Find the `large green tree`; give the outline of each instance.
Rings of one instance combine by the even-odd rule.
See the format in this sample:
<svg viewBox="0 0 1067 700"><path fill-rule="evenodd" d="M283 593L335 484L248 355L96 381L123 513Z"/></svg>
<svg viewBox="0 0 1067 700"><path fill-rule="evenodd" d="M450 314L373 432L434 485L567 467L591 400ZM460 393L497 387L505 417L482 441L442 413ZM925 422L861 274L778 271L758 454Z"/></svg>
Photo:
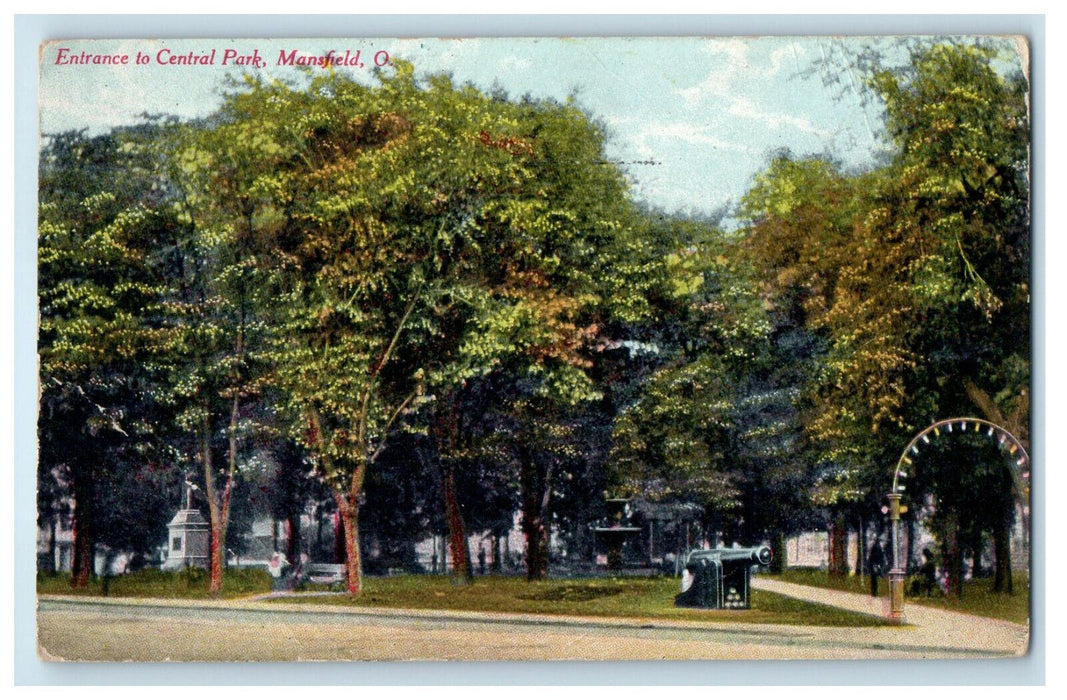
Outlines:
<svg viewBox="0 0 1067 700"><path fill-rule="evenodd" d="M770 323L753 281L753 271L737 253L736 241L713 225L674 220L659 224L674 229L675 247L664 253L662 286L652 324L660 328L651 347L659 365L618 415L614 430L614 479L616 491L632 497L698 503L704 507L708 524L738 523L739 527L727 527L728 534L739 539L763 538L764 533L752 514L776 509L771 502L758 503L763 471L754 460L758 452L766 453L782 426L768 406L780 395L767 382ZM752 449L758 440L763 448Z"/></svg>
<svg viewBox="0 0 1067 700"><path fill-rule="evenodd" d="M92 571L96 543L145 553L153 547L152 537L161 535L165 474L173 462L161 438L165 419L150 392L160 378L151 361L174 342L161 310L169 289L164 255L177 224L158 204L159 163L150 144L159 133L156 124L91 137L77 132L49 136L41 155L38 235L40 327L38 342L41 382L39 471L45 483L61 484L73 503L73 579L76 586L86 586Z"/></svg>
<svg viewBox="0 0 1067 700"><path fill-rule="evenodd" d="M825 505L864 501L884 489L897 451L914 432L938 417L983 412L1017 415L1026 405L1029 299L1028 130L1025 77L998 71L993 50L973 45L924 44L898 70L874 70L869 85L885 107L887 134L895 150L889 164L861 175L845 175L824 160L780 158L760 177L745 201L750 249L762 263L768 296L781 309L791 308L826 349L807 392L806 428L826 469L816 493Z"/></svg>
<svg viewBox="0 0 1067 700"><path fill-rule="evenodd" d="M923 358L920 368L921 384L931 388L939 415L982 412L991 418L1013 415L1018 438L1027 439L1029 372L1029 118L1027 77L997 69L998 54L991 48L940 45L916 54L905 71L877 73L872 83L885 102L888 129L898 149L893 186L883 196L881 211L893 211L903 240L923 251L911 260L910 295L917 318L913 322L924 330L909 339L914 356ZM981 489L981 467L956 465L950 468L976 469L969 496L959 504L964 514L990 510L999 514L989 525L994 535L998 588L1010 588L1010 557L1008 533L1015 511L1011 488ZM996 466L1002 473L1009 465L1003 458ZM959 543L947 542L949 550L960 551Z"/></svg>
<svg viewBox="0 0 1067 700"><path fill-rule="evenodd" d="M205 211L225 213L218 226L242 246L241 263L256 264L273 274L265 313L276 332L270 354L273 382L284 391L292 436L306 447L335 496L345 528L350 592L360 589L358 515L364 481L398 423L420 405L433 405L432 433L443 456L452 450L454 392L466 382L491 372L505 359L539 386L534 392L574 400L592 392L579 350L594 334L590 313L600 252L621 224L605 215L624 195L623 179L602 157L602 138L580 111L568 105L495 99L439 76L417 82L409 65L400 64L370 87L336 75L317 76L305 89L253 81L234 92L204 131L200 148L190 159ZM453 560L464 564L463 552L453 550Z"/></svg>
<svg viewBox="0 0 1067 700"><path fill-rule="evenodd" d="M171 249L171 290L165 309L175 342L169 353L157 361L168 376L158 395L175 413L175 423L184 434L181 443L187 468L199 470L207 504L211 531L208 589L213 596L221 594L228 528L240 471L255 454L257 436L264 436L273 411L261 401L265 386L265 348L271 334L266 315L272 270L258 262L255 240L257 207L252 181L263 173L252 173L243 136L198 124L174 125L162 133L158 147L167 157L166 204L182 228Z"/></svg>

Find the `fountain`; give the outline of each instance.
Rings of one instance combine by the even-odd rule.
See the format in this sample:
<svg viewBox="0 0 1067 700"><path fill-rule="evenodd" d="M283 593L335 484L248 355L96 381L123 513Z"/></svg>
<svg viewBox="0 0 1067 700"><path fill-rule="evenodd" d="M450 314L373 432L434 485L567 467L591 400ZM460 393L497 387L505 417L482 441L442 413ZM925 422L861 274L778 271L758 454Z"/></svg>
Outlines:
<svg viewBox="0 0 1067 700"><path fill-rule="evenodd" d="M594 530L598 543L603 543L607 550L607 566L610 571L617 572L622 571L622 552L623 546L628 539L636 534L641 532L641 528L624 524L629 499L608 499L609 516L608 521L610 525L606 527L595 527Z"/></svg>

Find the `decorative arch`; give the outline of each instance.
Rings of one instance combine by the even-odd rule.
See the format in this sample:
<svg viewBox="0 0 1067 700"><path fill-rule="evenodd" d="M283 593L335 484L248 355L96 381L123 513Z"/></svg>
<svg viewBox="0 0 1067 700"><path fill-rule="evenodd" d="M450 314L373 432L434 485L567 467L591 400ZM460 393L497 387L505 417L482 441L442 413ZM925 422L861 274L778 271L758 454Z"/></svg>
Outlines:
<svg viewBox="0 0 1067 700"><path fill-rule="evenodd" d="M899 480L908 478L908 470L913 464L913 458L921 454L922 447L940 438L951 435L972 434L983 434L994 443L1009 458L1009 466L1016 498L1025 508L1029 497L1029 456L1019 439L1006 429L999 425L987 420L971 417L957 417L937 421L918 433L904 449L894 469L891 493L902 493L905 489Z"/></svg>
<svg viewBox="0 0 1067 700"><path fill-rule="evenodd" d="M905 488L899 481L908 477L907 469L913 466L913 458L920 456L923 446L949 435L982 434L995 443L1002 453L1008 457L1007 466L1011 475L1016 502L1021 507L1025 526L1028 531L1030 462L1028 453L1016 436L1001 426L987 420L971 417L958 417L937 421L921 431L908 443L893 469L892 489L889 494L890 539L892 568L889 573L890 583L890 604L889 619L899 623L904 622L904 584L905 570L900 561L899 528L901 511L901 495Z"/></svg>

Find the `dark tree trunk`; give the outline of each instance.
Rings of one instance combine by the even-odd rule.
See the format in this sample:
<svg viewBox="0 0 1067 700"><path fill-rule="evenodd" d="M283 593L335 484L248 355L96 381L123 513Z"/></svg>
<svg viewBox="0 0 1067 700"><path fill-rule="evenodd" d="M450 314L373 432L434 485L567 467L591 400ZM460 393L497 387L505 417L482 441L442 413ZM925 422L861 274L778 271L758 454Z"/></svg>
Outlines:
<svg viewBox="0 0 1067 700"><path fill-rule="evenodd" d="M441 574L447 573L448 561L448 539L447 532L441 534L438 543L439 572Z"/></svg>
<svg viewBox="0 0 1067 700"><path fill-rule="evenodd" d="M453 585L467 585L473 581L473 570L465 524L458 499L455 470L457 465L455 455L465 437L461 411L454 392L439 397L431 426L431 431L437 446L438 456L437 464L448 535L448 544L452 562L451 576Z"/></svg>
<svg viewBox="0 0 1067 700"><path fill-rule="evenodd" d="M473 571L464 522L459 506L455 483L455 475L454 466L450 460L441 459L442 493L449 533L448 540L452 563L452 582L457 585L468 585L473 579Z"/></svg>
<svg viewBox="0 0 1067 700"><path fill-rule="evenodd" d="M994 576L993 591L1003 593L1013 593L1013 582L1011 564L1010 531L1006 524L1002 522L997 522L993 530L994 566Z"/></svg>
<svg viewBox="0 0 1067 700"><path fill-rule="evenodd" d="M295 566L299 562L300 548L300 518L298 513L289 513L287 520L287 550L286 555L291 564Z"/></svg>
<svg viewBox="0 0 1067 700"><path fill-rule="evenodd" d="M209 594L214 597L221 595L222 589L222 580L226 557L225 541L228 522L232 489L232 476L224 488L222 496L222 502L219 506L214 502L215 494L213 489L207 489L209 501L210 522L209 585Z"/></svg>
<svg viewBox="0 0 1067 700"><path fill-rule="evenodd" d="M211 529L210 542L210 576L209 593L213 596L217 596L221 594L222 584L222 557L224 546L222 539L223 536L221 528L216 527L213 522Z"/></svg>
<svg viewBox="0 0 1067 700"><path fill-rule="evenodd" d="M983 547L983 533L975 529L970 534L966 549L966 554L970 562L972 579L978 579L981 575L981 559Z"/></svg>
<svg viewBox="0 0 1067 700"><path fill-rule="evenodd" d="M50 525L49 529L48 552L48 563L45 570L50 573L55 573L56 569L56 547L58 520L58 516L54 515L49 520Z"/></svg>
<svg viewBox="0 0 1067 700"><path fill-rule="evenodd" d="M857 538L857 549L854 570L857 576L863 576L865 569L865 563L867 558L866 529L866 523L864 518L860 517L858 521Z"/></svg>
<svg viewBox="0 0 1067 700"><path fill-rule="evenodd" d="M79 525L76 520L73 533L72 560L72 588L88 588L93 570L93 553L94 547L88 522Z"/></svg>
<svg viewBox="0 0 1067 700"><path fill-rule="evenodd" d="M490 568L491 572L497 574L501 572L501 545L500 536L494 534L491 539L491 553Z"/></svg>
<svg viewBox="0 0 1067 700"><path fill-rule="evenodd" d="M963 553L961 543L961 535L958 520L955 516L948 516L943 531L942 560L946 577L946 584L949 594L962 597L962 577Z"/></svg>
<svg viewBox="0 0 1067 700"><path fill-rule="evenodd" d="M527 579L532 581L546 578L548 573L548 534L545 520L547 516L551 487L551 463L542 471L535 462L533 455L524 445L519 450L521 496L523 505L522 520L522 528L526 544L526 557Z"/></svg>
<svg viewBox="0 0 1067 700"><path fill-rule="evenodd" d="M351 595L358 595L361 591L362 577L361 558L358 528L358 498L350 498L346 493L334 492L343 527L343 542L345 550L347 592Z"/></svg>
<svg viewBox="0 0 1067 700"><path fill-rule="evenodd" d="M323 516L321 506L316 508L316 537L314 551L315 558L322 556L323 544Z"/></svg>
<svg viewBox="0 0 1067 700"><path fill-rule="evenodd" d="M835 578L847 576L848 571L847 552L847 528L843 514L838 514L830 526L829 547L829 570L830 576Z"/></svg>
<svg viewBox="0 0 1067 700"><path fill-rule="evenodd" d="M345 542L345 532L343 520L339 509L334 516L334 563L341 564L346 563L347 558Z"/></svg>
<svg viewBox="0 0 1067 700"><path fill-rule="evenodd" d="M538 512L532 512L528 515L524 510L522 524L526 545L526 557L527 579L531 581L545 579L548 567L546 546L546 534L542 518Z"/></svg>
<svg viewBox="0 0 1067 700"><path fill-rule="evenodd" d="M772 547L772 554L770 566L770 572L773 574L783 574L787 567L787 543L785 533L779 530L772 533L771 539Z"/></svg>
<svg viewBox="0 0 1067 700"><path fill-rule="evenodd" d="M647 567L652 568L655 555L655 520L649 520L648 523L649 529L648 536L647 559Z"/></svg>
<svg viewBox="0 0 1067 700"><path fill-rule="evenodd" d="M72 559L72 588L87 588L93 574L94 554L95 546L90 513L90 507L92 496L91 489L79 479L73 482L74 496Z"/></svg>
<svg viewBox="0 0 1067 700"><path fill-rule="evenodd" d="M419 563L414 540L401 544L401 561L405 571L409 573L421 573L421 569Z"/></svg>
<svg viewBox="0 0 1067 700"><path fill-rule="evenodd" d="M914 549L915 537L915 520L910 510L905 516L906 530L906 539L907 539L905 556L903 567L906 572L911 573L914 569L913 563L915 553ZM892 556L900 557L900 552L891 552ZM890 561L890 569L897 563Z"/></svg>
<svg viewBox="0 0 1067 700"><path fill-rule="evenodd" d="M109 591L111 575L111 569L113 565L115 557L114 549L106 548L104 557L103 566L101 592L104 597L109 596Z"/></svg>
<svg viewBox="0 0 1067 700"><path fill-rule="evenodd" d="M706 544L709 548L716 548L718 545L719 519L718 515L707 510L705 520L701 523L696 548L704 548Z"/></svg>
<svg viewBox="0 0 1067 700"><path fill-rule="evenodd" d="M201 441L200 454L205 485L205 494L208 500L210 528L210 564L209 593L213 598L221 595L223 570L226 563L226 551L225 544L230 512L230 507L235 480L237 457L237 427L240 407L239 399L235 393L230 414L227 454L227 467L224 473L222 492L218 494L213 457L211 414L206 404L201 429ZM239 331L238 336L238 355L241 351L242 337Z"/></svg>

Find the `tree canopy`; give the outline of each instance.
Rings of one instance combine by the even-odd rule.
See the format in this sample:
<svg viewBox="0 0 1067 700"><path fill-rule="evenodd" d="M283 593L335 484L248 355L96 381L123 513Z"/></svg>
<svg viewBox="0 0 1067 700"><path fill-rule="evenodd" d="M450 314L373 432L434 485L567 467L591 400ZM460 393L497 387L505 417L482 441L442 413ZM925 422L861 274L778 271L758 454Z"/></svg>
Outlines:
<svg viewBox="0 0 1067 700"><path fill-rule="evenodd" d="M1003 74L992 51L978 44L925 43L900 68L869 70L867 93L882 104L891 156L861 172L847 171L830 157L774 153L737 207L732 231L713 219L658 212L634 202L626 171L606 156L606 130L575 103L489 93L398 62L366 83L326 70L293 84L251 77L229 86L218 111L200 121L159 120L100 136L57 134L41 152L40 226L41 517L56 517L73 498L85 558L93 543L146 552L163 527L159 515L193 466L199 471L212 521L212 592L219 594L232 506L248 518L247 494L259 485L274 516L298 523L304 505L328 492L341 522L350 593L362 588L361 511L381 557L410 566L416 539L447 528L455 581L470 580L470 532L506 533L520 511L530 578L547 575L551 531L588 555L588 532L606 495L697 505L710 529L735 541L774 540L819 518L873 521L898 451L912 433L939 417L979 412L1027 438L1029 367L1029 125L1025 77ZM915 476L915 505L939 536L957 541L993 532L1001 563L1005 533L1014 517L1009 495L983 514L977 493L998 487L1002 472L982 466L962 475L959 457L941 453ZM133 535L117 523L141 516L149 526ZM925 508L933 494L951 507Z"/></svg>

